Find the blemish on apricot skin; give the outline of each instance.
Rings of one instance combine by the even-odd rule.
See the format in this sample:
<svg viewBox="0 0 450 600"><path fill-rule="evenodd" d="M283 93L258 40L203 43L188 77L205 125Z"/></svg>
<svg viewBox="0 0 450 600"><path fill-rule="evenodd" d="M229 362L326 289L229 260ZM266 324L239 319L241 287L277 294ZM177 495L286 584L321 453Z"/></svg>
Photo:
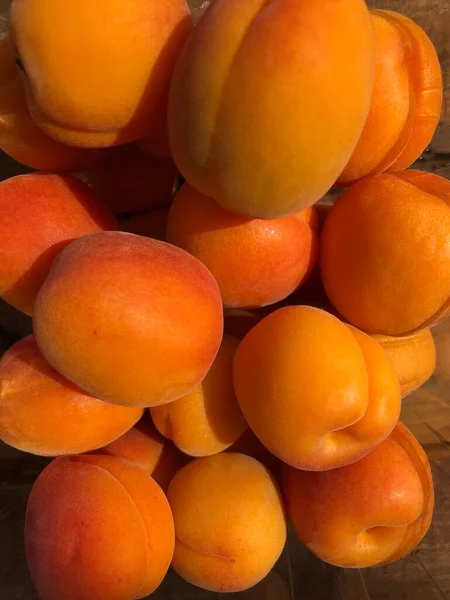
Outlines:
<svg viewBox="0 0 450 600"><path fill-rule="evenodd" d="M202 556L213 558L216 558L227 561L231 563L236 563L236 558L213 553L206 552L202 552L202 551L192 547L186 543L182 542L178 536L175 536L176 544L180 545L185 548Z"/></svg>

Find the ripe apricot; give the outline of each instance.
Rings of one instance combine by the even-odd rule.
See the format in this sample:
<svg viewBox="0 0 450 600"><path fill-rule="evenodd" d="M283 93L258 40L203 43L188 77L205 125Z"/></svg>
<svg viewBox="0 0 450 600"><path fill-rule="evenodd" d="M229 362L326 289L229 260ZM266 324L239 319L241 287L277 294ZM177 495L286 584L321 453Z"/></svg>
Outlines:
<svg viewBox="0 0 450 600"><path fill-rule="evenodd" d="M343 567L368 567L389 563L404 557L414 549L429 529L434 505L434 491L429 461L419 443L403 424L398 423L391 435L379 446L360 461L337 469L319 473L302 471L285 466L283 470L283 490L288 513L298 537L316 556L329 563Z"/></svg>
<svg viewBox="0 0 450 600"><path fill-rule="evenodd" d="M190 393L172 403L154 407L150 409L151 414L154 424L161 434L172 441L182 452L191 456L206 456L220 452L229 447L241 437L247 427L235 395L233 384L233 361L238 344L238 340L229 336L224 336L220 349L209 371L201 383Z"/></svg>
<svg viewBox="0 0 450 600"><path fill-rule="evenodd" d="M28 314L32 314L36 295L45 279L56 256L72 240L86 234L103 230L116 229L118 225L114 216L93 190L73 176L50 173L33 173L10 178L0 183L0 209L2 216L0 223L0 295L16 308Z"/></svg>
<svg viewBox="0 0 450 600"><path fill-rule="evenodd" d="M148 595L158 587L168 570L174 549L174 531L173 520L167 500L157 483L141 469L115 457L91 455L57 458L40 474L31 492L27 507L25 529L25 545L28 564L33 581L42 600L97 600L104 597L110 600L134 600Z"/></svg>
<svg viewBox="0 0 450 600"><path fill-rule="evenodd" d="M340 184L345 185L366 175L405 169L415 161L430 143L439 121L443 95L442 76L438 57L433 44L424 31L415 23L403 15L392 11L380 10L372 10L371 15L375 38L375 78L370 111L360 139L350 160L339 179Z"/></svg>
<svg viewBox="0 0 450 600"><path fill-rule="evenodd" d="M263 306L272 304L288 296L304 281L317 259L317 237L314 230L314 209L309 209L305 218L295 215L274 220L253 219L235 214L223 208L212 199L201 194L186 183L176 196L170 209L167 232L168 241L190 252L208 267L218 282L224 306L233 308Z"/></svg>
<svg viewBox="0 0 450 600"><path fill-rule="evenodd" d="M400 409L400 391L395 371L391 361L378 343L358 330L349 327L330 314L316 308L305 306L292 306L282 308L268 315L249 332L237 349L234 365L234 379L236 394L243 413L250 427L267 449L280 459L296 468L321 471L352 463L368 453L388 436L398 420Z"/></svg>
<svg viewBox="0 0 450 600"><path fill-rule="evenodd" d="M180 470L173 479L168 489L168 498L174 517L176 541L172 566L176 572L188 581L202 588L218 592L234 592L246 589L256 584L267 575L281 554L286 540L286 525L283 506L277 485L266 467L254 459L240 454L222 453L212 456L194 460Z"/></svg>
<svg viewBox="0 0 450 600"><path fill-rule="evenodd" d="M370 105L374 65L373 33L366 3L362 0L273 0L215 0L197 23L182 52L173 77L169 101L169 139L175 162L188 183L203 194L213 198L226 209L251 217L273 219L301 211L316 202L333 184L348 162L362 131Z"/></svg>
<svg viewBox="0 0 450 600"><path fill-rule="evenodd" d="M367 332L394 336L405 335L432 325L445 317L450 295L450 246L448 242L450 231L450 182L437 175L414 170L401 173L383 174L365 178L352 186L341 196L329 214L321 234L320 263L322 279L328 298L338 312L349 322Z"/></svg>
<svg viewBox="0 0 450 600"><path fill-rule="evenodd" d="M434 371L436 364L436 350L434 341L430 329L427 328L408 336L394 337L378 335L373 336L376 341L380 344L390 357L392 361L398 377L402 396L404 397L413 391L419 388L430 378Z"/></svg>
<svg viewBox="0 0 450 600"><path fill-rule="evenodd" d="M34 317L34 329L37 342L48 362L66 377L90 393L104 400L128 406L153 406L174 401L194 389L206 375L218 351L223 333L223 316L220 295L216 282L204 265L184 251L166 243L122 232L103 232L83 237L73 242L58 256L37 298Z"/></svg>
<svg viewBox="0 0 450 600"><path fill-rule="evenodd" d="M70 0L62 3L58 0L14 0L10 13L10 33L27 88L27 99L31 114L41 129L56 140L70 145L86 147L102 147L126 143L144 137L151 132L161 118L159 106L166 100L174 65L191 27L191 17L185 0L131 0L125 3L121 0Z"/></svg>

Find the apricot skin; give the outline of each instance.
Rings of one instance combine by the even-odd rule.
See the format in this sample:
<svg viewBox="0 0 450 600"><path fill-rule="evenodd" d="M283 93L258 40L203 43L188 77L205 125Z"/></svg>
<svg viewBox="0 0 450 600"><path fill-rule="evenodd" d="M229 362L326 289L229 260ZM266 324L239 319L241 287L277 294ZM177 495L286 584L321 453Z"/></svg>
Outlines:
<svg viewBox="0 0 450 600"><path fill-rule="evenodd" d="M266 317L251 330L239 345L234 361L234 382L237 397L244 415L250 427L267 449L280 459L293 467L314 471L326 470L352 463L367 454L388 436L398 421L400 410L400 389L392 363L378 343L358 330L348 327L338 319L322 310L306 306L292 306L279 309Z"/></svg>
<svg viewBox="0 0 450 600"><path fill-rule="evenodd" d="M283 468L283 490L287 511L299 538L316 556L329 563L343 567L370 567L389 563L402 558L412 551L428 531L431 523L434 501L433 483L428 458L418 442L403 424L398 423L391 435L365 458L353 464L326 472L316 473L297 470L287 466Z"/></svg>
<svg viewBox="0 0 450 600"><path fill-rule="evenodd" d="M73 0L62 3L57 0L14 0L10 10L10 33L12 42L23 67L23 76L26 84L28 105L35 121L44 132L58 141L74 146L89 147L106 147L136 140L149 134L161 118L160 106L167 102L167 95L174 65L191 27L191 17L185 0L168 0L162 3L155 0L132 0L124 4L121 0L98 0L93 4L88 0Z"/></svg>
<svg viewBox="0 0 450 600"><path fill-rule="evenodd" d="M203 194L213 198L226 209L251 217L271 219L289 215L311 206L330 188L347 163L359 138L369 109L373 79L373 37L369 14L364 0L326 0L319 3L312 0L285 0L265 1L215 0L196 25L182 52L173 77L169 101L169 138L175 162L188 183ZM336 94L337 89L352 92Z"/></svg>
<svg viewBox="0 0 450 600"><path fill-rule="evenodd" d="M127 406L153 406L174 401L194 389L206 375L218 351L223 331L223 314L219 290L211 274L198 260L182 250L166 243L122 232L102 232L75 241L58 256L38 296L34 318L34 329L37 342L48 362L66 377L90 393L106 401Z"/></svg>
<svg viewBox="0 0 450 600"><path fill-rule="evenodd" d="M346 185L366 175L405 169L419 157L430 142L439 122L443 94L442 77L438 56L432 42L421 28L407 17L393 11L373 10L371 16L375 38L375 78L370 111L359 141L350 160L339 179L340 185Z"/></svg>
<svg viewBox="0 0 450 600"><path fill-rule="evenodd" d="M272 304L285 298L303 283L317 260L317 237L313 229L315 225L315 209L309 209L305 219L297 215L274 220L253 219L237 215L223 208L212 199L201 194L186 183L176 196L170 209L167 233L168 241L190 252L208 267L217 280L225 307L231 308L263 306Z"/></svg>
<svg viewBox="0 0 450 600"><path fill-rule="evenodd" d="M430 329L427 328L409 336L397 337L374 335L374 339L380 344L390 357L394 365L399 380L402 397L421 387L433 374L436 364L436 350L434 341Z"/></svg>
<svg viewBox="0 0 450 600"><path fill-rule="evenodd" d="M72 176L49 173L32 173L11 178L0 183L0 209L2 216L0 223L0 295L16 308L28 314L32 314L36 296L49 271L54 260L60 251L71 241L86 234L111 229L119 227L114 216L95 193L89 187Z"/></svg>
<svg viewBox="0 0 450 600"><path fill-rule="evenodd" d="M38 349L33 336L28 336L15 344L3 356L0 362L0 438L10 445L23 451L45 456L54 456L80 453L90 451L114 440L131 428L142 415L142 409L116 406L104 402L86 394L63 377L48 365Z"/></svg>
<svg viewBox="0 0 450 600"><path fill-rule="evenodd" d="M269 572L282 552L286 539L286 525L283 506L277 485L268 470L260 462L241 454L224 453L194 460L184 467L176 474L169 487L168 498L174 517L176 541L172 566L176 572L188 581L204 589L219 592L235 592L251 587L263 579Z"/></svg>
<svg viewBox="0 0 450 600"><path fill-rule="evenodd" d="M114 457L85 455L84 456L57 458L40 474L31 492L27 508L25 530L25 543L27 559L33 581L42 600L96 600L103 597L112 600L131 600L142 598L156 589L167 572L173 554L174 542L173 518L165 496L157 484L140 469ZM116 546L120 539L120 553Z"/></svg>
<svg viewBox="0 0 450 600"><path fill-rule="evenodd" d="M229 447L241 437L247 426L236 398L233 385L233 360L239 340L225 335L215 360L202 382L190 393L172 403L154 407L150 409L153 421L160 433L173 442L183 453L196 457L212 455L222 451Z"/></svg>
<svg viewBox="0 0 450 600"><path fill-rule="evenodd" d="M400 173L379 175L365 178L352 186L341 196L329 214L321 234L319 259L322 279L329 300L340 315L347 321L368 333L398 336L409 334L434 324L445 318L450 294L450 246L448 242L450 231L450 182L434 174L412 170Z"/></svg>
<svg viewBox="0 0 450 600"><path fill-rule="evenodd" d="M146 414L139 422L122 436L95 452L95 454L104 454L121 458L142 469L156 481L165 492L171 480L182 464L182 458L181 454L170 441L162 437L151 422L150 415Z"/></svg>

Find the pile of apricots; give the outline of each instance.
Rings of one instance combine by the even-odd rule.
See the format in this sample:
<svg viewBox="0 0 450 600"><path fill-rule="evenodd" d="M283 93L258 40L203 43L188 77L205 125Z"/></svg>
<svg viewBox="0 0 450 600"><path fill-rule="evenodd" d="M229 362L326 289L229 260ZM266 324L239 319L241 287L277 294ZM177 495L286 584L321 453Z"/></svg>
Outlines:
<svg viewBox="0 0 450 600"><path fill-rule="evenodd" d="M184 0L12 0L7 34L0 41L0 148L30 171L0 183L0 297L33 319L33 334L14 344L0 360L0 440L22 451L54 458L35 481L26 511L25 550L31 576L41 600L138 600L156 591L170 567L192 584L215 592L234 592L253 587L269 573L284 550L289 519L300 541L321 560L343 567L371 567L401 559L416 547L431 525L434 497L430 465L421 445L400 421L402 397L421 386L435 370L435 346L430 328L450 314L450 181L410 167L428 146L439 122L443 84L436 50L424 31L407 17L387 10L369 10L364 0L214 0L198 19ZM320 201L332 187L339 200L326 208Z"/></svg>

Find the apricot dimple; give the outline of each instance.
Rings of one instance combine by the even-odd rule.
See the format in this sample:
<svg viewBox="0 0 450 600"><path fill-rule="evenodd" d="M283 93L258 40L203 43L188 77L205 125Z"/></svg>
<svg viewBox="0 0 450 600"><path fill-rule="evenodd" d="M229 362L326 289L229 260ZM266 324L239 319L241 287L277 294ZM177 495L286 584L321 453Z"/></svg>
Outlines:
<svg viewBox="0 0 450 600"><path fill-rule="evenodd" d="M301 471L285 466L283 472L283 489L287 510L299 539L318 557L332 564L343 567L366 567L389 563L403 557L413 550L426 533L431 523L434 501L433 486L430 467L427 457L417 441L404 425L399 422L389 437L368 455L357 462L337 469L319 473Z"/></svg>
<svg viewBox="0 0 450 600"><path fill-rule="evenodd" d="M236 393L244 415L255 434L270 451L283 461L297 468L320 471L351 463L368 453L388 436L397 422L400 409L400 391L393 365L376 342L358 331L352 331L335 317L321 310L305 306L292 306L279 309L262 320L247 335L238 347L234 365L234 378Z"/></svg>

